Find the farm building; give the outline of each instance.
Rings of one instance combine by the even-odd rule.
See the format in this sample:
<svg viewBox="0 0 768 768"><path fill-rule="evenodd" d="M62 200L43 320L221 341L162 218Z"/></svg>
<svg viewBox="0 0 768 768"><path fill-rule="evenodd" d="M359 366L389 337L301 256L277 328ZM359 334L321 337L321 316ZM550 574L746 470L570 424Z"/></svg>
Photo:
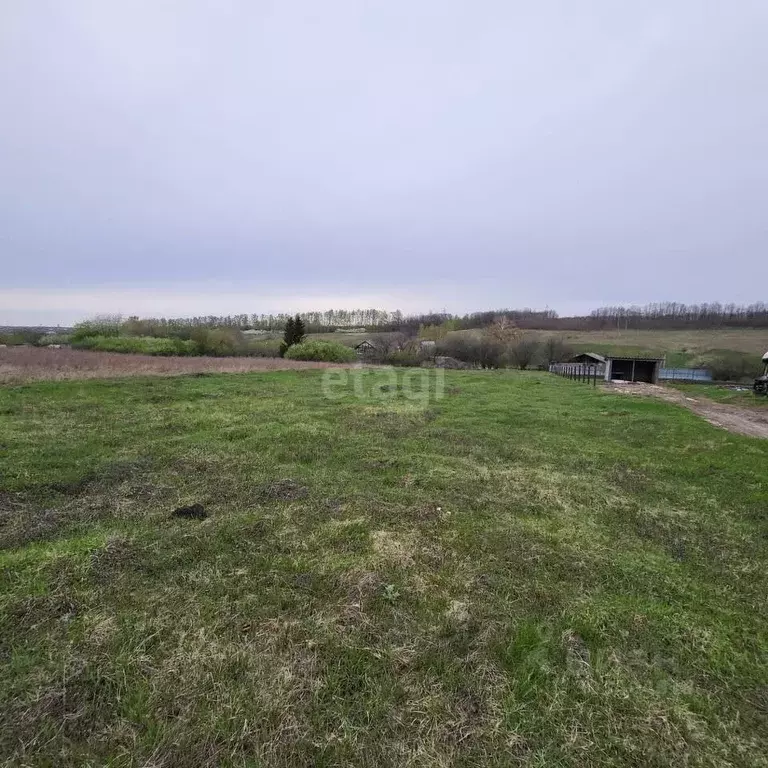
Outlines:
<svg viewBox="0 0 768 768"><path fill-rule="evenodd" d="M373 355L377 352L377 348L370 340L364 340L354 347L356 352L359 357L369 357Z"/></svg>
<svg viewBox="0 0 768 768"><path fill-rule="evenodd" d="M660 371L665 362L664 358L636 356L617 357L607 356L605 360L605 368L604 377L606 381L626 381L635 382L658 383Z"/></svg>

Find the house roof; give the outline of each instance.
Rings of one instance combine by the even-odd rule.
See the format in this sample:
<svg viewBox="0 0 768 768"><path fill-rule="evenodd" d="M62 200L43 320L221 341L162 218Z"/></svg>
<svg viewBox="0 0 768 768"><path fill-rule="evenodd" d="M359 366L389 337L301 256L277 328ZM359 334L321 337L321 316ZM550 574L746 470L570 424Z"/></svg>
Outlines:
<svg viewBox="0 0 768 768"><path fill-rule="evenodd" d="M374 349L376 348L374 344L369 340L366 339L361 342L354 347L356 349L364 348L368 348L369 347Z"/></svg>

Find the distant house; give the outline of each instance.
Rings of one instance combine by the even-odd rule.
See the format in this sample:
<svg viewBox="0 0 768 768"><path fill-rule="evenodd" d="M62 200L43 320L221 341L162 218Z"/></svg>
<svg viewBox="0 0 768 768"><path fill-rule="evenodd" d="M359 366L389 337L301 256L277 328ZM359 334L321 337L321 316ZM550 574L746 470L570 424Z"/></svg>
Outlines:
<svg viewBox="0 0 768 768"><path fill-rule="evenodd" d="M362 358L369 357L373 355L377 352L377 348L370 340L364 340L354 347L354 348L358 356Z"/></svg>

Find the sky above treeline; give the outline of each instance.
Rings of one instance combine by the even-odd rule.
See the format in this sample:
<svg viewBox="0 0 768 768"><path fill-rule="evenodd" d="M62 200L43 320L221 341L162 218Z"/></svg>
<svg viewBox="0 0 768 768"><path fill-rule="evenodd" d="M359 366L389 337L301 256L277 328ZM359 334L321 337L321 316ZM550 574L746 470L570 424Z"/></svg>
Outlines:
<svg viewBox="0 0 768 768"><path fill-rule="evenodd" d="M517 0L163 0L5 0L0 15L0 324L67 324L96 313L178 316L361 307L461 313L496 307L550 307L563 314L580 314L603 304L765 300L768 275L768 4L761 0L646 0L642 2Z"/></svg>

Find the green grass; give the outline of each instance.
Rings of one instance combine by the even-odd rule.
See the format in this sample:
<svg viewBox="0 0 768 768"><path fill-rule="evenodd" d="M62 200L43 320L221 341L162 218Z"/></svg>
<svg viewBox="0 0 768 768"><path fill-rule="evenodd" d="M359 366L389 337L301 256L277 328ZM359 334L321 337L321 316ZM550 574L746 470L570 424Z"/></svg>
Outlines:
<svg viewBox="0 0 768 768"><path fill-rule="evenodd" d="M8 764L140 766L768 766L768 555L766 551L768 443L718 430L682 408L652 399L614 395L543 374L447 371L445 398L422 405L392 386L392 400L325 399L319 371L40 384L0 388L0 755ZM203 521L170 519L171 509L202 503L211 516Z"/></svg>
<svg viewBox="0 0 768 768"><path fill-rule="evenodd" d="M690 397L700 397L710 399L718 402L740 406L758 408L768 408L768 398L755 396L748 384L744 384L737 389L732 386L722 386L714 384L695 384L680 382L668 382L670 386L682 391Z"/></svg>

